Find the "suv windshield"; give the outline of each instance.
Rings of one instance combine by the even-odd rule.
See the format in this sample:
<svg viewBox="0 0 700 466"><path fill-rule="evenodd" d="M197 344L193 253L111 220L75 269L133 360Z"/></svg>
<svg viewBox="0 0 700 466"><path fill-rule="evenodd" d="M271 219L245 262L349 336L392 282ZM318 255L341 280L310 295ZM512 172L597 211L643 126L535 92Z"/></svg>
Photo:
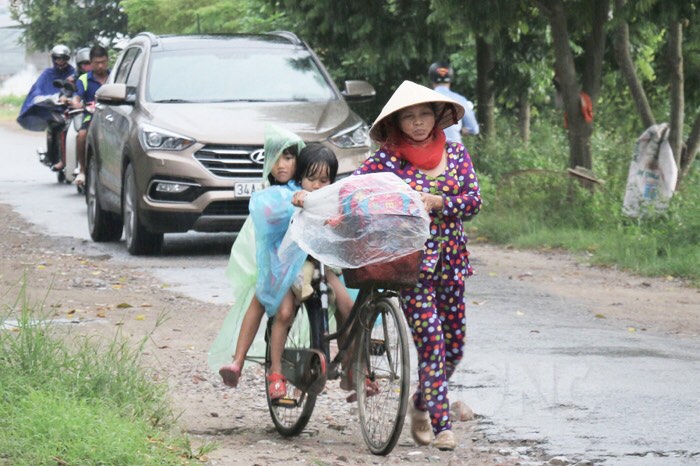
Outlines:
<svg viewBox="0 0 700 466"><path fill-rule="evenodd" d="M152 102L199 102L266 101L273 102L290 101L325 101L337 99L335 94L309 53L305 51L245 49L237 50L230 48L213 48L154 53L146 92Z"/></svg>

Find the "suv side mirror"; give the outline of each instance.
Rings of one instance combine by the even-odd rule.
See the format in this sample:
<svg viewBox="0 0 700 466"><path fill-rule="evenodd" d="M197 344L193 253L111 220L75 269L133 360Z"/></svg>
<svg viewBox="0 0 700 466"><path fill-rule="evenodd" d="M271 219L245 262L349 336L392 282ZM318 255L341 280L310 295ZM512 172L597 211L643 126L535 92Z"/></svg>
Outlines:
<svg viewBox="0 0 700 466"><path fill-rule="evenodd" d="M352 102L364 102L372 100L376 96L376 92L373 86L366 81L358 80L347 80L345 83L345 89L341 92L345 99Z"/></svg>
<svg viewBox="0 0 700 466"><path fill-rule="evenodd" d="M96 100L100 103L111 105L132 105L135 103L135 99L133 95L129 95L127 91L127 86L123 83L112 83L110 84L106 84L100 87L95 94Z"/></svg>

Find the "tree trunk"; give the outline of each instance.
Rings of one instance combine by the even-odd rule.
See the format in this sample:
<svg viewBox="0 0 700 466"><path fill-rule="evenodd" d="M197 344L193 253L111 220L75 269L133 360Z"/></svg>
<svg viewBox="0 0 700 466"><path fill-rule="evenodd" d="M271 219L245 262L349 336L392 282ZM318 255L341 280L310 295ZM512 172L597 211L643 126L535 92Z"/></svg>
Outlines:
<svg viewBox="0 0 700 466"><path fill-rule="evenodd" d="M700 112L696 118L689 136L686 142L686 149L682 151L678 177L677 190L681 182L690 171L695 161L697 153L700 148Z"/></svg>
<svg viewBox="0 0 700 466"><path fill-rule="evenodd" d="M587 169L592 169L592 159L590 147L590 138L593 125L586 123L581 111L580 89L577 80L577 75L572 51L570 46L565 7L562 0L537 1L537 5L548 18L550 23L554 50L556 74L560 84L564 107L568 122L568 138L570 146L570 159L569 164L570 168L581 166Z"/></svg>
<svg viewBox="0 0 700 466"><path fill-rule="evenodd" d="M477 101L477 119L480 125L480 130L484 137L488 138L495 135L495 123L494 110L495 106L494 85L491 74L494 67L493 54L493 46L481 36L477 36L476 41L476 49L477 81L476 85Z"/></svg>
<svg viewBox="0 0 700 466"><path fill-rule="evenodd" d="M681 167L681 154L683 143L684 99L684 79L682 49L682 22L673 20L669 23L667 60L669 65L671 110L669 140L674 157L679 168Z"/></svg>
<svg viewBox="0 0 700 466"><path fill-rule="evenodd" d="M634 64L630 55L629 36L629 27L627 21L623 21L616 29L614 35L614 47L616 60L622 74L626 80L633 99L640 116L645 129L656 123L645 92L641 83L638 78ZM621 15L626 0L616 0L616 14Z"/></svg>
<svg viewBox="0 0 700 466"><path fill-rule="evenodd" d="M531 107L527 93L525 93L520 96L519 101L519 127L521 139L526 143L529 142L530 136Z"/></svg>
<svg viewBox="0 0 700 466"><path fill-rule="evenodd" d="M585 66L582 83L583 91L590 96L594 109L600 90L606 39L606 32L605 27L610 10L610 0L592 0L593 9L591 32L586 41L585 50Z"/></svg>

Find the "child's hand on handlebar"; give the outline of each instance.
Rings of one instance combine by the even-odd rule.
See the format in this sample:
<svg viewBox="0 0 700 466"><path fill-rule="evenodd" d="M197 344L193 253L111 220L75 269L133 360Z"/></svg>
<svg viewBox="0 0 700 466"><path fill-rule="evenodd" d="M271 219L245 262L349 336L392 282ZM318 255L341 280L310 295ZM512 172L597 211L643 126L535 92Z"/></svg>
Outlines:
<svg viewBox="0 0 700 466"><path fill-rule="evenodd" d="M297 207L303 208L304 206L304 200L306 196L308 193L308 191L302 190L300 191L295 192L292 198L292 204Z"/></svg>

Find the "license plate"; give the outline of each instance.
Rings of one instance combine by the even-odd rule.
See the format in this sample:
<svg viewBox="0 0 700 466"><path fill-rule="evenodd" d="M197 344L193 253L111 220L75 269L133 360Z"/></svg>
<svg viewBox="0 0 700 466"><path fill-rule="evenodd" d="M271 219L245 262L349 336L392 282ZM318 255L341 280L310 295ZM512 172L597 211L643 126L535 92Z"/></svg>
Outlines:
<svg viewBox="0 0 700 466"><path fill-rule="evenodd" d="M237 198L247 198L251 197L252 193L262 189L262 183L249 182L251 183L234 183L234 196Z"/></svg>

